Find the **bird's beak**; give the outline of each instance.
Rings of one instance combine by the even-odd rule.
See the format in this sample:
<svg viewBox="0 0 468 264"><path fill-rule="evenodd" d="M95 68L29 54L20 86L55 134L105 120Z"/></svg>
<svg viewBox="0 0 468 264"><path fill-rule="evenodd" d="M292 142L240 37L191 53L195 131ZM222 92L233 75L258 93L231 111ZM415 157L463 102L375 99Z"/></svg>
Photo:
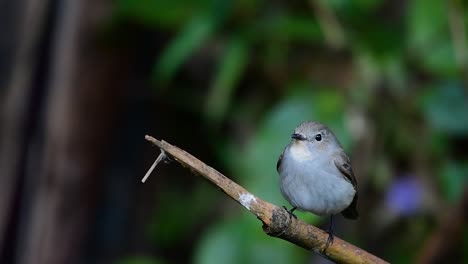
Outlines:
<svg viewBox="0 0 468 264"><path fill-rule="evenodd" d="M301 134L295 133L291 135L291 138L298 140L303 140L307 139Z"/></svg>

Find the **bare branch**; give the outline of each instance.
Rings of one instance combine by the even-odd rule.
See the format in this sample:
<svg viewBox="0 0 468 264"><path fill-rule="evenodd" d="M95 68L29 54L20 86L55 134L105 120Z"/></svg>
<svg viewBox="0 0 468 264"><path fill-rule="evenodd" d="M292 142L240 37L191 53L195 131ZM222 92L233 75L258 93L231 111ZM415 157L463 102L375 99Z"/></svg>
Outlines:
<svg viewBox="0 0 468 264"><path fill-rule="evenodd" d="M328 235L326 232L314 226L307 224L300 220L291 217L285 209L265 201L251 193L219 172L183 150L164 141L160 141L150 136L145 136L146 139L161 149L167 155L171 157L185 167L195 172L215 185L237 202L256 216L263 224L263 229L266 234L286 240L308 250L311 250L337 263L387 263L387 262L339 238L335 237L333 243L324 251Z"/></svg>

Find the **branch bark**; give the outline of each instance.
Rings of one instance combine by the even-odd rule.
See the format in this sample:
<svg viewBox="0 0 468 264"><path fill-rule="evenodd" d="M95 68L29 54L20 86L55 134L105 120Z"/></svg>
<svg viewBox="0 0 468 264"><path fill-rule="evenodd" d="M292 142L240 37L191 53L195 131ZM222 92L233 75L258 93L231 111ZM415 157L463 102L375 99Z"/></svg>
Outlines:
<svg viewBox="0 0 468 264"><path fill-rule="evenodd" d="M307 224L300 220L291 217L285 209L265 201L251 193L219 172L183 150L164 141L160 141L150 136L145 136L146 139L158 147L162 152L158 159L165 155L169 156L185 167L196 173L209 181L256 216L263 224L263 229L266 234L286 240L308 250L311 250L337 263L387 263L387 262L343 240L337 237L334 238L334 242L324 251L328 235L326 232L314 226Z"/></svg>

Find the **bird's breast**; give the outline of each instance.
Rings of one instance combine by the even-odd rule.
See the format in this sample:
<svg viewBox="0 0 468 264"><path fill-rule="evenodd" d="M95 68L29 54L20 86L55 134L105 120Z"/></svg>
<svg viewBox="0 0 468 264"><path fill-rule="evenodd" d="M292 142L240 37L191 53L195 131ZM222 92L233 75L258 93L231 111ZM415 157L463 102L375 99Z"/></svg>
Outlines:
<svg viewBox="0 0 468 264"><path fill-rule="evenodd" d="M345 180L330 158L325 155L320 155L314 156L303 146L297 145L286 151L283 157L282 166L280 171L281 189L283 196L294 206L304 211L308 211L320 215L326 215L339 213L349 205L354 197L355 191L351 183Z"/></svg>

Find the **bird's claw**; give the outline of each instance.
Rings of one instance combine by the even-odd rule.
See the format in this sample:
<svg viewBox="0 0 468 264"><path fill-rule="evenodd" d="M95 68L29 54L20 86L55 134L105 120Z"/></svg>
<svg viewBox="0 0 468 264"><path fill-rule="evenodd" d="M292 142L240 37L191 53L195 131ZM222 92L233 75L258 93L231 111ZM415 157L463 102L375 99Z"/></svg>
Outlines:
<svg viewBox="0 0 468 264"><path fill-rule="evenodd" d="M288 210L286 206L282 206L287 212L289 214L290 218L295 217L293 218L297 219L297 216L292 212L297 208L295 207L294 207L290 210Z"/></svg>
<svg viewBox="0 0 468 264"><path fill-rule="evenodd" d="M325 247L323 251L326 251L331 244L332 246L334 239L334 235L332 231L330 229L328 232L327 230L328 236L327 241L325 245Z"/></svg>

